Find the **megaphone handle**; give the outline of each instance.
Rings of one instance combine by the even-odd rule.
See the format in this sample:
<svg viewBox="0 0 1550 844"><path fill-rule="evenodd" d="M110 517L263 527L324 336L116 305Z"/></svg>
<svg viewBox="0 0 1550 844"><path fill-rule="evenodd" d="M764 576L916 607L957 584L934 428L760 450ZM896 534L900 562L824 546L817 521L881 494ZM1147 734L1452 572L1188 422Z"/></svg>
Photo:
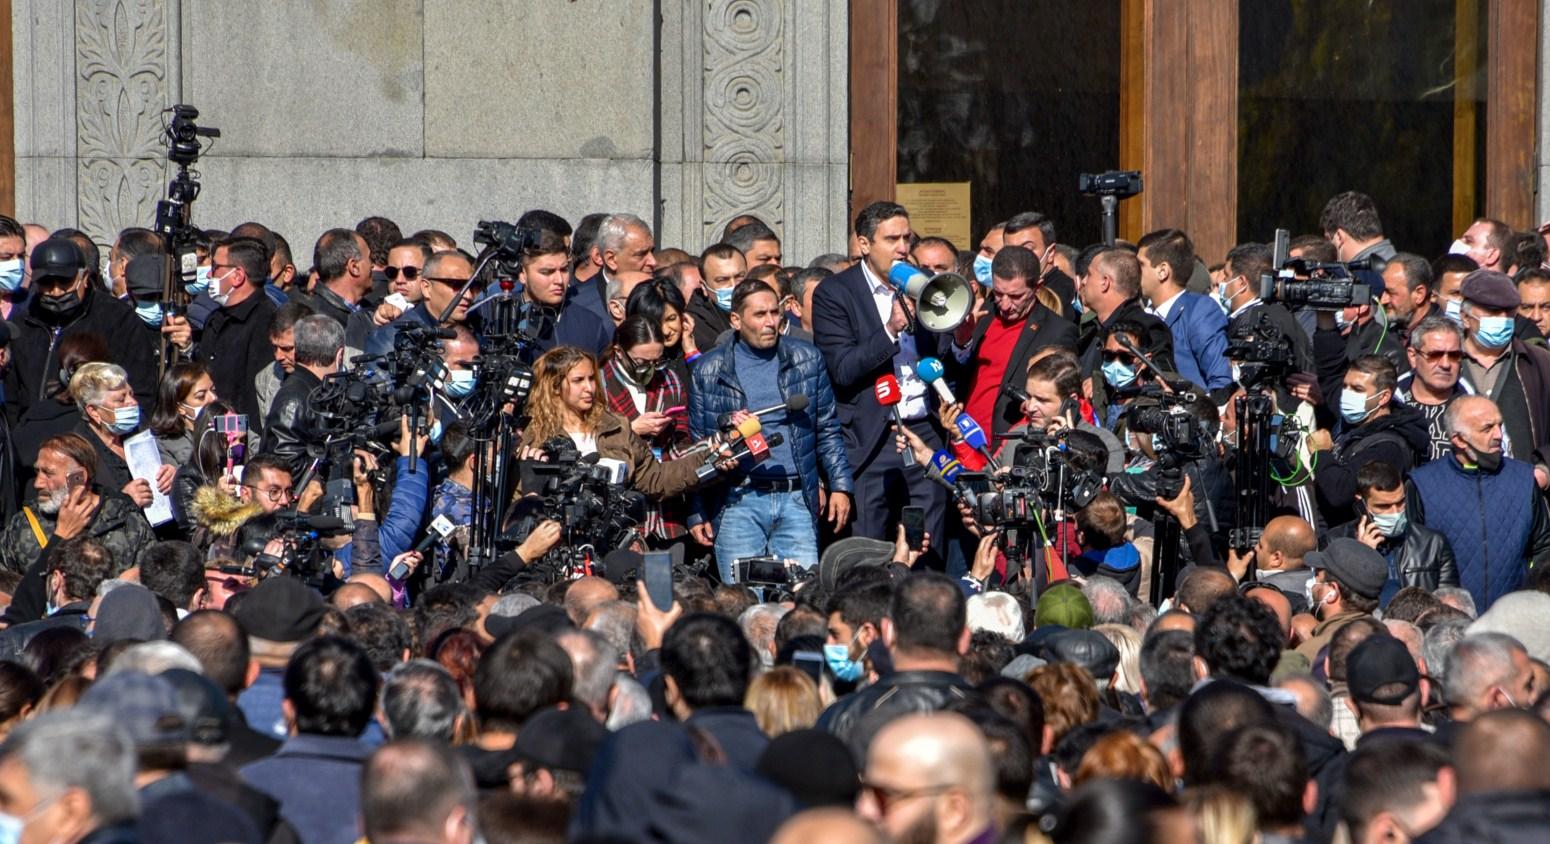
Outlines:
<svg viewBox="0 0 1550 844"><path fill-rule="evenodd" d="M916 332L917 328L917 322L915 313L910 304L907 297L901 294L896 290L894 295L907 319L907 331L912 334Z"/></svg>

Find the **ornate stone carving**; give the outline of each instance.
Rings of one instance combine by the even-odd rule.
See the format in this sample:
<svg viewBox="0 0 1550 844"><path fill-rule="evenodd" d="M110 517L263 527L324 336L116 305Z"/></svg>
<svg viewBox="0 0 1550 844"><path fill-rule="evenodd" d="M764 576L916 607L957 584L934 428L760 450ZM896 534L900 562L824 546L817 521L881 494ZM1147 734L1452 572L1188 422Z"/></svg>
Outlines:
<svg viewBox="0 0 1550 844"><path fill-rule="evenodd" d="M784 15L782 0L708 0L703 16L704 38L704 190L702 212L704 243L713 243L729 220L741 213L754 213L780 232L784 222L782 165L785 160Z"/></svg>
<svg viewBox="0 0 1550 844"><path fill-rule="evenodd" d="M162 110L169 105L167 12L165 0L76 0L77 131L79 227L99 243L110 243L120 229L133 225L150 226L154 221L154 209L165 185L163 151L159 139L163 124Z"/></svg>

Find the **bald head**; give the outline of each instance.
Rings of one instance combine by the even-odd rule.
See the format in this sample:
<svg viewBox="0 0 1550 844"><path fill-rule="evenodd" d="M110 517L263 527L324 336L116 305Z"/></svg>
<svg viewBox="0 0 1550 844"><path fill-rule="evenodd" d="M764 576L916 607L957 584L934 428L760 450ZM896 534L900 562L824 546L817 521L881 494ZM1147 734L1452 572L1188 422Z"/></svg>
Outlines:
<svg viewBox="0 0 1550 844"><path fill-rule="evenodd" d="M333 606L341 610L347 610L358 605L385 603L376 591L366 584L357 582L344 584L335 591L329 600Z"/></svg>
<svg viewBox="0 0 1550 844"><path fill-rule="evenodd" d="M793 816L784 823L771 840L771 844L875 844L886 844L887 839L873 826L863 821L847 810L836 808L807 810Z"/></svg>
<svg viewBox="0 0 1550 844"><path fill-rule="evenodd" d="M1456 737L1453 748L1459 791L1464 794L1516 790L1550 790L1550 766L1543 763L1550 754L1550 725L1528 710L1505 709L1480 715L1468 723Z"/></svg>
<svg viewBox="0 0 1550 844"><path fill-rule="evenodd" d="M879 823L884 832L897 839L917 823L925 823L926 813L934 813L934 840L966 840L984 829L991 821L995 782L989 747L982 733L966 718L953 712L904 716L882 727L870 744L864 776L869 784L895 792L950 787L934 801L920 801L923 805L904 813L895 806L884 816L870 790L864 789L857 808L864 817Z"/></svg>
<svg viewBox="0 0 1550 844"><path fill-rule="evenodd" d="M1174 609L1160 614L1147 631L1148 636L1167 631L1181 631L1193 635L1195 628L1195 617L1181 610Z"/></svg>
<svg viewBox="0 0 1550 844"><path fill-rule="evenodd" d="M1303 557L1317 548L1317 540L1313 528L1304 520L1295 516L1280 516L1273 519L1266 525L1256 552L1256 564L1262 569L1292 570L1303 567Z"/></svg>
<svg viewBox="0 0 1550 844"><path fill-rule="evenodd" d="M379 574L371 573L358 573L350 576L347 580L347 584L361 584L372 590L383 603L390 603L392 599L392 590L386 578Z"/></svg>
<svg viewBox="0 0 1550 844"><path fill-rule="evenodd" d="M1245 596L1268 607L1275 615L1283 637L1283 641L1288 640L1290 636L1292 619L1292 612L1289 600L1280 590L1272 587L1256 587L1246 592Z"/></svg>
<svg viewBox="0 0 1550 844"><path fill-rule="evenodd" d="M619 598L618 590L606 579L594 576L585 576L573 582L565 591L564 606L567 614L573 623L579 626L584 625L594 609L602 604Z"/></svg>

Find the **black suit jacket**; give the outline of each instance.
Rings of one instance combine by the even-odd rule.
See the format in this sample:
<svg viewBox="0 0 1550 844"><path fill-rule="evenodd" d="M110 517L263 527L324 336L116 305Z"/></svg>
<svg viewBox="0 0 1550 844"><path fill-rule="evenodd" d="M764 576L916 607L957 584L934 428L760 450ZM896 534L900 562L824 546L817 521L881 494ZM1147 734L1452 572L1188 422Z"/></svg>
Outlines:
<svg viewBox="0 0 1550 844"><path fill-rule="evenodd" d="M991 434L994 440L1001 440L1025 418L1019 402L1006 394L1003 390L1010 385L1022 388L1026 383L1027 362L1036 351L1051 346L1074 348L1078 338L1076 325L1036 302L1018 336L998 387L998 394L994 405ZM966 402L973 389L974 380L979 374L973 370L973 362L979 351L994 316L979 319L975 327L970 346L969 362L962 371L966 377L959 378L959 383L964 385L963 393L955 397Z"/></svg>
<svg viewBox="0 0 1550 844"><path fill-rule="evenodd" d="M850 464L857 474L865 468L891 437L892 412L878 403L873 389L878 378L894 373L893 357L899 352L899 344L890 338L877 311L868 282L859 263L831 277L818 287L813 297L813 340L822 352L837 401L837 410ZM943 336L934 334L917 325L914 335L919 357L938 355Z"/></svg>

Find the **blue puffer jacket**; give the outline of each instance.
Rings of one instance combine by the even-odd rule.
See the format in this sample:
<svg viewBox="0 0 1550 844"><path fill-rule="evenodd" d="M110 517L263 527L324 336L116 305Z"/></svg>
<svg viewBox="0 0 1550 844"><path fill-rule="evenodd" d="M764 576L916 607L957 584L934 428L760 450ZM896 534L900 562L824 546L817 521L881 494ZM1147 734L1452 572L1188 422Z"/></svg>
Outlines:
<svg viewBox="0 0 1550 844"><path fill-rule="evenodd" d="M780 392L784 398L805 394L810 401L806 410L788 415L787 431L800 473L806 502L811 512L818 513L820 473L829 492L853 493L853 479L836 413L836 402L823 359L815 345L783 336L778 344ZM703 354L693 365L688 417L693 438L703 439L716 431L718 415L748 408L746 397L737 379L733 359L734 347L742 339L735 339ZM713 490L702 493L702 501L711 505L709 514L719 511L721 495ZM690 516L691 526L703 520L697 516Z"/></svg>
<svg viewBox="0 0 1550 844"><path fill-rule="evenodd" d="M1454 455L1428 462L1411 473L1411 480L1418 494L1422 524L1445 535L1454 552L1460 584L1470 592L1479 611L1483 612L1498 598L1521 587L1537 538L1538 510L1543 508L1531 465L1509 458L1503 460L1501 469L1494 474L1464 468Z"/></svg>

